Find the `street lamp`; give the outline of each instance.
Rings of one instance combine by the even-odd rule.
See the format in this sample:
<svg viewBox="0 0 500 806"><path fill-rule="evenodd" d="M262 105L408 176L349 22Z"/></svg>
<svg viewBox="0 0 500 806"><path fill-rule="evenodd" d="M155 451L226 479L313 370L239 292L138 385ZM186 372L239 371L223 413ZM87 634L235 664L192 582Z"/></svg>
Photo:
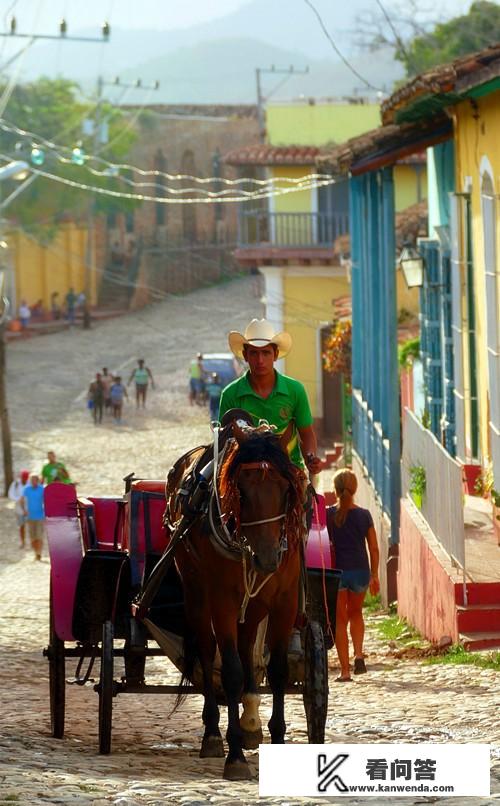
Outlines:
<svg viewBox="0 0 500 806"><path fill-rule="evenodd" d="M15 160L5 165L0 168L0 181L8 179L13 179L21 181L27 178L30 171L30 167L28 163L22 160Z"/></svg>
<svg viewBox="0 0 500 806"><path fill-rule="evenodd" d="M424 259L413 245L408 243L404 245L399 258L399 262L408 288L422 287L424 280Z"/></svg>

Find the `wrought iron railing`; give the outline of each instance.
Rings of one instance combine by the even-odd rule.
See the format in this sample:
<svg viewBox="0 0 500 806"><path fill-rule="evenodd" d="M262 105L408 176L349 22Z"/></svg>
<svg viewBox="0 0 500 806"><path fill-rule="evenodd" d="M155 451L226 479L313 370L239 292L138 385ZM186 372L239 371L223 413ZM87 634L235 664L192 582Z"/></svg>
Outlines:
<svg viewBox="0 0 500 806"><path fill-rule="evenodd" d="M288 248L331 247L338 236L348 233L348 213L295 212L285 213L262 210L241 210L238 221L238 247L244 247L266 245Z"/></svg>

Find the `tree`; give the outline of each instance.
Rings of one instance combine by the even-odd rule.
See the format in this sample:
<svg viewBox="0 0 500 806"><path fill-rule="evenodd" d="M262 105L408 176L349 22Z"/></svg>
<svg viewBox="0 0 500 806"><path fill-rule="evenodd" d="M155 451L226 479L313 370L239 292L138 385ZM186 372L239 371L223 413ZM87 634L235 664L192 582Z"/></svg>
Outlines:
<svg viewBox="0 0 500 806"><path fill-rule="evenodd" d="M467 54L484 49L489 45L500 41L500 6L488 0L479 0L472 4L468 14L457 17L445 23L438 23L432 32L416 37L403 49L396 50L396 58L402 62L405 66L408 76L418 74L439 64L444 64Z"/></svg>
<svg viewBox="0 0 500 806"><path fill-rule="evenodd" d="M489 0L478 0L472 4L468 13L447 21L436 21L433 10L428 7L424 7L416 0L409 0L405 5L397 3L390 6L377 2L377 11L369 10L358 18L357 41L362 48L373 50L386 46L393 48L396 59L403 63L408 77L417 75L437 65L447 63L468 53L483 49L490 44L500 41L500 6Z"/></svg>
<svg viewBox="0 0 500 806"><path fill-rule="evenodd" d="M29 163L32 146L37 145L44 153L46 158L40 170L83 184L130 192L132 188L121 179L95 175L84 165L72 164L70 151L62 149L52 150L43 145L42 138L70 148L81 142L82 151L88 155L94 153L93 138L82 136L82 124L85 118L92 118L95 113L95 106L77 100L78 85L66 79L51 80L43 78L35 82L16 86L4 114L4 121L40 136L40 140L33 142L29 139L10 132L2 132L0 136L1 152L13 159L26 159ZM73 188L39 176L7 209L8 218L17 222L26 230L47 238L53 234L60 220L69 216L77 218L83 216L88 208L90 192ZM100 156L111 161L122 160L137 137L135 132L124 127L124 114L103 102L100 110L101 120L106 120L109 127L109 146L101 147ZM94 212L130 211L138 202L96 195ZM95 162L90 166L102 172L105 165Z"/></svg>

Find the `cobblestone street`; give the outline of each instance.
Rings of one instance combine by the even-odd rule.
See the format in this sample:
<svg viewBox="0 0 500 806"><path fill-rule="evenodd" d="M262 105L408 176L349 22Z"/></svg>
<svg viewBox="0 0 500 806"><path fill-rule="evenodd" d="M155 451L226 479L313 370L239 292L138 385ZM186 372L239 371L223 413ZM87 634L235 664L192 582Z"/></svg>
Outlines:
<svg viewBox="0 0 500 806"><path fill-rule="evenodd" d="M121 494L123 477L132 471L149 478L164 478L172 461L188 448L209 440L208 412L187 404L187 364L196 351L226 351L225 331L243 328L252 316L262 316L261 306L253 295L251 280L244 279L163 302L145 311L103 323L89 331L77 330L8 345L9 400L16 468L40 469L47 451L53 449L66 464L81 494ZM222 781L223 759L198 759L201 736L201 698L192 695L172 716L173 697L153 695L119 697L114 701L112 755L97 755L98 698L91 686L67 686L66 737L61 741L50 738L48 663L41 653L48 641L49 564L46 550L42 562L36 563L30 550L19 550L14 510L3 498L0 504L0 589L1 625L0 678L2 697L0 743L0 804L60 804L134 806L264 804L323 803L324 799L258 798L258 751L247 754L255 772L254 781L236 784ZM357 678L352 685L336 685L336 654L330 653L330 695L326 742L479 742L492 744L491 798L370 798L369 804L423 803L484 804L500 801L500 673L467 666L427 665L420 659L399 659L375 631L376 616L370 618L366 645L368 674ZM123 425L94 426L85 407L85 392L94 373L104 365L128 378L137 357L144 357L159 387L150 396L147 410L136 412L133 397L126 404ZM288 742L306 742L306 725L301 698L287 698ZM157 682L177 682L179 674L165 658L149 659L147 673ZM270 699L265 697L262 711L265 723L270 716ZM341 798L346 804L368 802L363 798ZM67 675L73 674L73 664L67 661Z"/></svg>

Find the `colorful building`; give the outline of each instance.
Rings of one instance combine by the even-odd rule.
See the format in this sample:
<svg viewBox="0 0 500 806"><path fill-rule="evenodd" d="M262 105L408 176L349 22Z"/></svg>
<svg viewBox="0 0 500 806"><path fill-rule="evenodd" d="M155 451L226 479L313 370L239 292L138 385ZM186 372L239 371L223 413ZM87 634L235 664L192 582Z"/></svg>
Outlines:
<svg viewBox="0 0 500 806"><path fill-rule="evenodd" d="M500 46L495 46L424 73L395 92L382 106L382 127L331 152L328 159L335 173L349 173L352 229L353 343L353 462L362 479L361 497L378 512L385 570L385 595L398 600L398 610L427 637L437 641L445 637L474 646L499 645L500 561L492 527L477 544L483 558L479 566L469 563L474 534L465 523L462 474L475 462L484 493L492 482L500 487L500 432L499 283L497 201L500 162L495 138L500 106ZM400 412L397 367L395 272L386 268L396 260L394 169L396 161L426 147L429 151L429 236L415 239L414 269L420 265L421 352L426 400L425 422L419 422L411 411ZM401 415L404 441L400 449ZM485 514L484 506L473 510Z"/></svg>

